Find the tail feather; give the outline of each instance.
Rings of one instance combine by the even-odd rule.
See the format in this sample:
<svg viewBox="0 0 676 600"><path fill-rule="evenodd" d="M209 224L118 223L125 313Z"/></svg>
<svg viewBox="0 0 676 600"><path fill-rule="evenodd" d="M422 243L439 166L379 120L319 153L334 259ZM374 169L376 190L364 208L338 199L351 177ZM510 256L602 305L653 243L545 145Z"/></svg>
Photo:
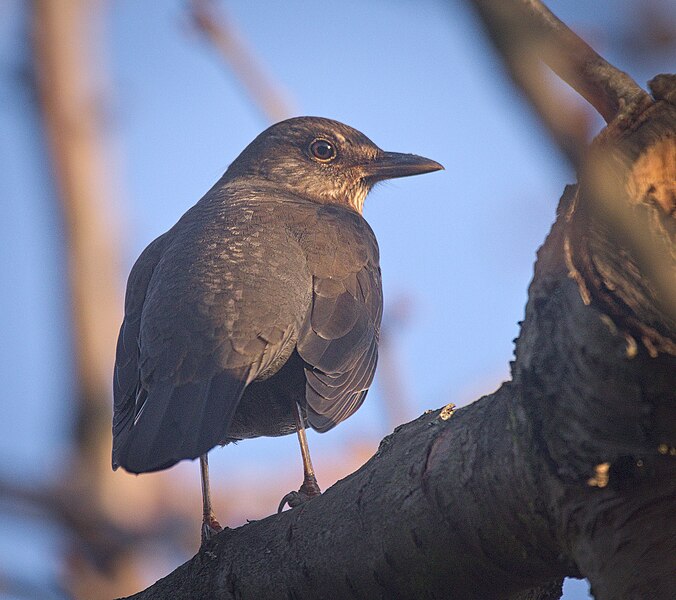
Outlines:
<svg viewBox="0 0 676 600"><path fill-rule="evenodd" d="M207 452L227 437L228 427L247 384L246 373L224 371L208 380L188 383L176 386L166 382L154 386L149 390L145 405L137 420L114 439L114 463L133 473L149 472L167 468L183 459L193 459Z"/></svg>

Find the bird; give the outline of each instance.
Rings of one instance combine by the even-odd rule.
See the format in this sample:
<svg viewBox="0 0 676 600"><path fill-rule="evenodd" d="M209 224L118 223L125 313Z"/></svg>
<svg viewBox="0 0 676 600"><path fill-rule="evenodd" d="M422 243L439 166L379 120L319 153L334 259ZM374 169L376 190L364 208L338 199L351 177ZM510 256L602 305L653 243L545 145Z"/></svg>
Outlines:
<svg viewBox="0 0 676 600"><path fill-rule="evenodd" d="M147 246L131 269L126 288L124 315L117 343L113 381L112 466L136 474L166 469L184 459L200 459L203 516L201 534L203 544L222 529L213 512L209 485L208 452L215 446L261 436L298 434L304 473L302 486L282 497L278 511L301 504L321 493L311 461L305 428L324 433L352 415L362 404L375 374L383 301L378 243L362 213L366 196L377 182L444 169L439 163L417 155L383 151L361 132L337 121L318 117L298 117L281 121L262 132L243 150L213 187L170 228Z"/></svg>

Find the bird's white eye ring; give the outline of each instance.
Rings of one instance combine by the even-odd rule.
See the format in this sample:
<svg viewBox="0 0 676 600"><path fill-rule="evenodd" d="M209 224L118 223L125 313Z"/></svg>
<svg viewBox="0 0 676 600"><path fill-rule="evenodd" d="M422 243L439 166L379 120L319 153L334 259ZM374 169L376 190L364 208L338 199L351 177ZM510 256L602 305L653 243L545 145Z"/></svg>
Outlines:
<svg viewBox="0 0 676 600"><path fill-rule="evenodd" d="M313 159L323 163L327 163L335 159L337 155L335 147L332 143L325 139L316 139L310 144L309 148L310 154Z"/></svg>

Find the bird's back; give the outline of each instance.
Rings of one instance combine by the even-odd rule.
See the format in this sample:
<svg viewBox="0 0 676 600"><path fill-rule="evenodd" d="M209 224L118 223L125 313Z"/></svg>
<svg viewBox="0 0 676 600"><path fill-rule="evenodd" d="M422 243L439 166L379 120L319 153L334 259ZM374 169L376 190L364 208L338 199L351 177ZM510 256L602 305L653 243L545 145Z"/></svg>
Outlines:
<svg viewBox="0 0 676 600"><path fill-rule="evenodd" d="M319 430L326 430L358 408L373 375L382 302L376 240L363 218L347 208L321 205L263 186L241 185L237 181L215 186L197 205L190 209L172 229L150 245L136 263L129 278L125 316L120 335L116 365L114 444L114 463L136 472L164 468L183 458L194 458L225 439L292 432L283 404L295 398L306 402L309 422ZM265 412L266 398L278 402ZM254 427L259 412L261 427ZM238 422L248 424L237 432ZM236 414L239 406L248 413Z"/></svg>
<svg viewBox="0 0 676 600"><path fill-rule="evenodd" d="M229 194L227 188L215 198L206 198L185 214L172 231L173 235L154 271L143 306L143 321L140 340L142 354L141 381L149 383L170 377L175 384L201 378L224 368L251 368L257 377L270 368L265 359L274 357L269 353L285 340L295 338L310 301L311 279L303 250L283 222L289 206L280 201L261 201L251 191L244 199L238 194ZM265 364L252 364L260 357ZM261 356L267 346L271 346L267 354Z"/></svg>

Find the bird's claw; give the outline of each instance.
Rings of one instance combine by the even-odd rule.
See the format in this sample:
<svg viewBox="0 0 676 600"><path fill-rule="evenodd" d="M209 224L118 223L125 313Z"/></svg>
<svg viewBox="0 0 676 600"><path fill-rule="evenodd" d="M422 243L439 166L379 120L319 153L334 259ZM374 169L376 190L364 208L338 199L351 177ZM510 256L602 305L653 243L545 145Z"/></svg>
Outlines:
<svg viewBox="0 0 676 600"><path fill-rule="evenodd" d="M223 528L213 515L205 517L202 524L201 533L201 541L202 545L203 545L213 538L216 534L220 532Z"/></svg>
<svg viewBox="0 0 676 600"><path fill-rule="evenodd" d="M288 504L290 508L294 508L298 506L310 498L305 495L301 495L301 493L297 491L291 491L282 498L278 507L277 513L281 513L287 504Z"/></svg>
<svg viewBox="0 0 676 600"><path fill-rule="evenodd" d="M321 495L321 491L316 481L317 480L308 480L306 479L298 491L291 491L282 498L278 507L278 513L281 513L287 504L290 508L294 508L306 502L314 497Z"/></svg>

